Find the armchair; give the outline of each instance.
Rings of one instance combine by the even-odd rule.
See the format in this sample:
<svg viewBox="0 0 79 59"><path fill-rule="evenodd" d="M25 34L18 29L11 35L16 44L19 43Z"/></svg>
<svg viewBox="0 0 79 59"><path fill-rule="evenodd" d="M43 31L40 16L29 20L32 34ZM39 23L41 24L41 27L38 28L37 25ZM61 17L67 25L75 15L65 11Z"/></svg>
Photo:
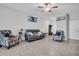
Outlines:
<svg viewBox="0 0 79 59"><path fill-rule="evenodd" d="M8 49L13 46L17 44L19 44L19 42L18 38L14 35L11 34L13 33L9 30L1 30L0 33L0 45L3 47L7 47Z"/></svg>
<svg viewBox="0 0 79 59"><path fill-rule="evenodd" d="M57 30L55 35L54 33L53 36L53 40L54 40L62 42L64 38L64 31L62 30Z"/></svg>

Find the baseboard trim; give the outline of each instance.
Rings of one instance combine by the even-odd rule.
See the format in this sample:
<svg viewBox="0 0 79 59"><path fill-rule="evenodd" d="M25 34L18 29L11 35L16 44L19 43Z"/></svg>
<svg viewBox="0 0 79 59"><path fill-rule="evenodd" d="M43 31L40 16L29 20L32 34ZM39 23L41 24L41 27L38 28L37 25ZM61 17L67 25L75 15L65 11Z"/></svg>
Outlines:
<svg viewBox="0 0 79 59"><path fill-rule="evenodd" d="M68 38L70 39L68 40L79 40L79 39Z"/></svg>

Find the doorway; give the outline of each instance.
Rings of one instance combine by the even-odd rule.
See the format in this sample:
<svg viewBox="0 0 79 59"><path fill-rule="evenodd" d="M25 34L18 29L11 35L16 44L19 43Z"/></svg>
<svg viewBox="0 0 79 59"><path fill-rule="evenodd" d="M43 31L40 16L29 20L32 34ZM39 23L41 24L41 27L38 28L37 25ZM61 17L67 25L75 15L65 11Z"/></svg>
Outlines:
<svg viewBox="0 0 79 59"><path fill-rule="evenodd" d="M48 25L49 28L48 33L50 35L54 34L52 32L52 25Z"/></svg>

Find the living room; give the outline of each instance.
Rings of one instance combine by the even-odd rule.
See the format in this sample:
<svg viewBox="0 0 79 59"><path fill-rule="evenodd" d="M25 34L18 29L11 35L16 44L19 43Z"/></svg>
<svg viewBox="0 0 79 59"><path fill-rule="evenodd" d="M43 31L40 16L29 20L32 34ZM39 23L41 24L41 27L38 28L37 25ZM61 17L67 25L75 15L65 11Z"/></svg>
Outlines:
<svg viewBox="0 0 79 59"><path fill-rule="evenodd" d="M78 34L79 34L78 26L77 26L79 21L78 14L79 10L78 12L78 6L79 4L77 3L58 3L54 4L53 5L57 6L56 8L52 8L51 11L41 11L42 9L37 7L45 5L47 5L42 3L41 4L39 3L18 3L20 4L16 3L1 3L0 6L0 31L5 30L11 30L13 36L14 35L18 35L19 32L22 28L23 34L25 34L27 29L28 30L35 32L32 30L39 30L46 35L45 36L43 39L35 41L29 42L25 41L25 35L23 41L21 42L20 40L19 45L14 45L16 46L9 48L11 49L5 49L7 48L2 46L0 49L0 53L1 51L0 55L24 55L22 56L33 55L31 56L36 55L34 56L39 55L46 55L44 56L49 55L49 56L52 55L79 55L78 48L79 50L78 46L79 48L78 44L79 40ZM64 31L64 35L65 37L62 42L60 42L53 40L53 34L55 34L56 32L56 30L62 30ZM37 19L35 21L31 21L28 19L33 18ZM49 28L49 25L53 25L52 26L51 30ZM50 31L51 31L52 34L50 35L48 35ZM51 4L52 6L52 4L53 3L47 3L47 4ZM16 53L13 52L17 51L16 52ZM26 50L27 48L27 52ZM52 50L53 48L53 52ZM60 50L57 50L58 49ZM69 50L66 50L67 49ZM62 51L64 52L61 52Z"/></svg>

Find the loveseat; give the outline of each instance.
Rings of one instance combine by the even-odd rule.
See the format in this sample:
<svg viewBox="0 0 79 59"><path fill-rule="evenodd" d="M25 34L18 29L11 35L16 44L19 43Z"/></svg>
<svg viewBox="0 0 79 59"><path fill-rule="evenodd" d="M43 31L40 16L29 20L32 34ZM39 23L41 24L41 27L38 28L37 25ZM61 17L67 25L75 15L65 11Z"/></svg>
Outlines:
<svg viewBox="0 0 79 59"><path fill-rule="evenodd" d="M46 35L39 30L35 29L29 29L25 31L25 40L29 42L37 40L42 39L45 37L45 36Z"/></svg>

